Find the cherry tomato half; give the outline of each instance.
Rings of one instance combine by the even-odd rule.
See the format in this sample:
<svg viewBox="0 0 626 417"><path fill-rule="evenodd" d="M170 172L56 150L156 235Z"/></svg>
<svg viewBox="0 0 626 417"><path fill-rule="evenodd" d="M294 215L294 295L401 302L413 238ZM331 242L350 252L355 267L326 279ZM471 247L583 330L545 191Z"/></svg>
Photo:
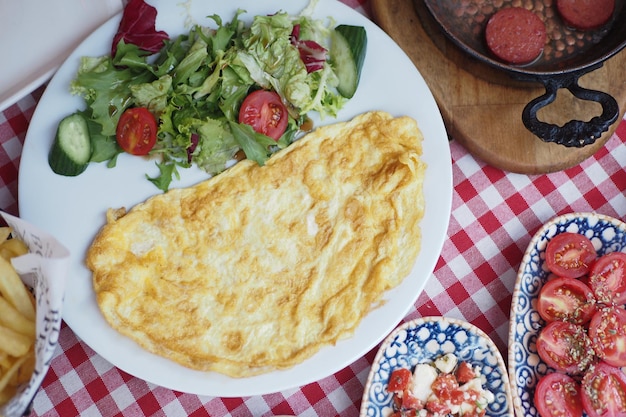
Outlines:
<svg viewBox="0 0 626 417"><path fill-rule="evenodd" d="M279 95L275 92L264 90L258 90L249 94L244 100L239 111L239 123L250 125L256 132L261 133L274 139L278 140L286 130L288 123L288 112Z"/></svg>
<svg viewBox="0 0 626 417"><path fill-rule="evenodd" d="M597 259L589 274L589 284L598 301L607 304L626 304L626 253L620 252L613 252L604 255Z"/></svg>
<svg viewBox="0 0 626 417"><path fill-rule="evenodd" d="M591 241L585 236L577 233L563 232L553 237L548 243L546 249L546 263L549 270L559 276L575 278L585 275L596 258L597 254Z"/></svg>
<svg viewBox="0 0 626 417"><path fill-rule="evenodd" d="M603 417L626 416L626 374L620 369L607 364L603 362L599 362L586 373L581 383L581 394L583 407L588 417Z"/></svg>
<svg viewBox="0 0 626 417"><path fill-rule="evenodd" d="M570 376L557 372L552 372L540 378L535 388L534 399L534 404L538 412L541 417L581 417L583 410L580 385Z"/></svg>
<svg viewBox="0 0 626 417"><path fill-rule="evenodd" d="M116 138L117 142L122 149L127 152L134 155L147 155L154 146L157 138L157 126L156 119L148 109L144 107L128 108L120 117L116 130Z"/></svg>
<svg viewBox="0 0 626 417"><path fill-rule="evenodd" d="M587 334L586 330L583 326L572 323L560 321L554 321L547 324L540 332L536 342L537 351L541 359L549 366L558 371L564 372L571 375L580 374L585 371L595 358L591 340Z"/></svg>
<svg viewBox="0 0 626 417"><path fill-rule="evenodd" d="M619 367L626 366L626 310L619 307L608 307L600 310L594 315L589 324L588 334L592 342L597 355L608 364Z"/></svg>
<svg viewBox="0 0 626 417"><path fill-rule="evenodd" d="M574 278L558 277L547 281L542 287L539 294L537 304L537 309L540 315L545 321L550 322L558 320L567 321L578 324L583 324L588 322L596 311L595 302L595 298L590 288L580 280Z"/></svg>

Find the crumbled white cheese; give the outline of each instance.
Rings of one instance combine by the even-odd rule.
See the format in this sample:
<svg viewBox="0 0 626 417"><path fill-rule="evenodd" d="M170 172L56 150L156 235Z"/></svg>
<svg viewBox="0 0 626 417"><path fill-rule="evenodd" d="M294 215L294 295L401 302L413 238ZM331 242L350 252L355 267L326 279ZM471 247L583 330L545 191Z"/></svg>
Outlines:
<svg viewBox="0 0 626 417"><path fill-rule="evenodd" d="M441 356L434 361L434 364L439 371L443 373L452 373L455 368L458 362L458 358L452 353L448 353L442 356Z"/></svg>
<svg viewBox="0 0 626 417"><path fill-rule="evenodd" d="M494 394L490 391L484 388L483 385L482 377L479 375L459 387L460 390L465 391L472 390L478 392L479 396L475 403L479 408L483 409L487 407L489 403L494 402L495 398Z"/></svg>
<svg viewBox="0 0 626 417"><path fill-rule="evenodd" d="M478 392L482 391L482 383L480 377L475 377L459 387L459 389L463 391L474 390Z"/></svg>
<svg viewBox="0 0 626 417"><path fill-rule="evenodd" d="M414 397L425 403L433 392L431 387L438 375L437 369L429 364L418 364L413 373L413 379L412 377L413 386L411 390Z"/></svg>

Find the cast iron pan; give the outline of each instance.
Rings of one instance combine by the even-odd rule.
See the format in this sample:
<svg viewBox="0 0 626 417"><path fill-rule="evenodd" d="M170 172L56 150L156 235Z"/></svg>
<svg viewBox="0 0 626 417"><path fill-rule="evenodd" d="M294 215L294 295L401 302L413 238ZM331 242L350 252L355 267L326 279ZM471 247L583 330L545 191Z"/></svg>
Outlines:
<svg viewBox="0 0 626 417"><path fill-rule="evenodd" d="M565 26L556 8L556 0L423 0L428 10L441 30L460 48L475 59L507 74L515 80L526 82L540 82L545 88L545 94L534 99L526 105L522 113L522 120L527 129L544 141L557 143L569 147L581 147L594 143L619 117L619 106L612 96L604 92L583 88L577 83L581 76L602 66L605 61L622 50L626 45L626 0L616 0L615 9L612 19L601 28L590 31L581 31ZM485 24L496 11L507 7L524 7L536 13L545 22L548 38L542 55L532 63L522 66L515 66L497 60L488 49L484 37ZM602 114L588 121L572 120L561 126L540 121L537 117L537 111L555 101L558 89L566 88L579 99L597 102L602 106Z"/></svg>

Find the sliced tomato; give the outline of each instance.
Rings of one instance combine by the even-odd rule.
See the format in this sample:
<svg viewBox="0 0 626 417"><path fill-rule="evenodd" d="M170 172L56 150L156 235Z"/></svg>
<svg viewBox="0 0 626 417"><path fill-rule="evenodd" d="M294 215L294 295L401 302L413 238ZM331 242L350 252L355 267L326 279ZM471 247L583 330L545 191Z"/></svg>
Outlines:
<svg viewBox="0 0 626 417"><path fill-rule="evenodd" d="M279 95L275 92L264 90L258 90L249 94L244 100L239 111L239 123L248 124L257 132L278 140L286 130L288 123L288 112Z"/></svg>
<svg viewBox="0 0 626 417"><path fill-rule="evenodd" d="M453 374L444 373L440 373L435 380L431 386L432 391L440 400L445 401L449 400L451 397L453 392L459 388L459 384L456 378Z"/></svg>
<svg viewBox="0 0 626 417"><path fill-rule="evenodd" d="M474 390L470 390L464 391L460 389L456 389L450 393L450 397L448 400L451 404L455 405L459 405L467 402L476 401L477 397Z"/></svg>
<svg viewBox="0 0 626 417"><path fill-rule="evenodd" d="M583 408L588 417L609 417L626 416L626 376L623 371L604 362L599 362L586 373L581 383L581 393Z"/></svg>
<svg viewBox="0 0 626 417"><path fill-rule="evenodd" d="M396 410L400 410L403 408L402 405L402 401L403 401L402 397L403 395L397 393L393 393L392 399L393 403L393 409Z"/></svg>
<svg viewBox="0 0 626 417"><path fill-rule="evenodd" d="M580 385L570 376L558 372L554 372L541 377L537 383L534 394L534 404L538 412L541 417L581 417L583 410Z"/></svg>
<svg viewBox="0 0 626 417"><path fill-rule="evenodd" d="M577 278L558 277L547 281L542 287L539 294L537 304L537 309L540 315L545 321L550 322L558 320L572 322L578 324L583 324L588 322L596 311L596 306L594 294L588 286Z"/></svg>
<svg viewBox="0 0 626 417"><path fill-rule="evenodd" d="M456 377L459 384L464 384L468 382L476 377L476 375L471 365L467 362L461 361L458 366L456 372Z"/></svg>
<svg viewBox="0 0 626 417"><path fill-rule="evenodd" d="M604 255L597 259L589 274L589 284L598 301L607 304L626 304L626 253L620 252L613 252Z"/></svg>
<svg viewBox="0 0 626 417"><path fill-rule="evenodd" d="M610 365L621 367L626 365L626 310L620 307L608 307L600 310L594 315L589 324L588 334L593 344L594 350L599 357Z"/></svg>
<svg viewBox="0 0 626 417"><path fill-rule="evenodd" d="M546 249L546 265L550 271L560 276L565 277L577 278L586 274L597 257L597 254L592 242L585 236L581 234L568 232L563 232L553 237L548 243Z"/></svg>
<svg viewBox="0 0 626 417"><path fill-rule="evenodd" d="M413 396L409 390L403 392L402 398L401 407L406 410L419 410L425 407L424 406L421 401L421 400Z"/></svg>
<svg viewBox="0 0 626 417"><path fill-rule="evenodd" d="M412 378L412 374L410 370L405 368L397 368L392 371L388 384L387 390L391 393L402 393L410 388Z"/></svg>
<svg viewBox="0 0 626 417"><path fill-rule="evenodd" d="M564 372L573 375L583 373L593 361L595 357L591 340L587 334L586 330L583 326L572 323L560 321L554 321L547 324L541 331L537 339L536 344L537 350L540 357L547 365L558 371Z"/></svg>
<svg viewBox="0 0 626 417"><path fill-rule="evenodd" d="M451 407L444 401L440 399L436 398L430 398L427 402L425 408L432 413L436 415L446 415L451 413Z"/></svg>
<svg viewBox="0 0 626 417"><path fill-rule="evenodd" d="M148 109L144 107L128 108L120 117L116 130L116 138L117 142L122 149L127 152L134 155L147 155L154 146L157 139L157 126L156 119Z"/></svg>

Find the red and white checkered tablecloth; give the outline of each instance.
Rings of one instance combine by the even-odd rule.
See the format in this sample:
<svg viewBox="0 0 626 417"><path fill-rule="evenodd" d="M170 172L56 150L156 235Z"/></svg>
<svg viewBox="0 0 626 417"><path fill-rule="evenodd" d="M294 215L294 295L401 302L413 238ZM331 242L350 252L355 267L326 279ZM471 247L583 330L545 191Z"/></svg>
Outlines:
<svg viewBox="0 0 626 417"><path fill-rule="evenodd" d="M626 216L626 145L626 122L622 120L615 133L601 150L580 164L564 171L545 175L525 175L510 173L488 166L476 159L454 140L450 142L453 167L453 203L447 238L433 275L405 320L432 315L442 315L469 321L486 332L506 356L510 304L517 271L524 252L532 236L544 222L556 215L579 211L593 211L619 218ZM60 334L59 345L46 378L33 403L31 416L214 416L259 417L285 414L303 416L358 416L364 386L376 349L332 376L299 388L268 395L242 398L217 398L185 394L153 385L123 372L111 365L78 339L69 327L64 326ZM30 120L44 87L40 87L0 114L0 208L12 214L18 214L17 176L22 146ZM369 16L368 0L342 0L347 4Z"/></svg>

